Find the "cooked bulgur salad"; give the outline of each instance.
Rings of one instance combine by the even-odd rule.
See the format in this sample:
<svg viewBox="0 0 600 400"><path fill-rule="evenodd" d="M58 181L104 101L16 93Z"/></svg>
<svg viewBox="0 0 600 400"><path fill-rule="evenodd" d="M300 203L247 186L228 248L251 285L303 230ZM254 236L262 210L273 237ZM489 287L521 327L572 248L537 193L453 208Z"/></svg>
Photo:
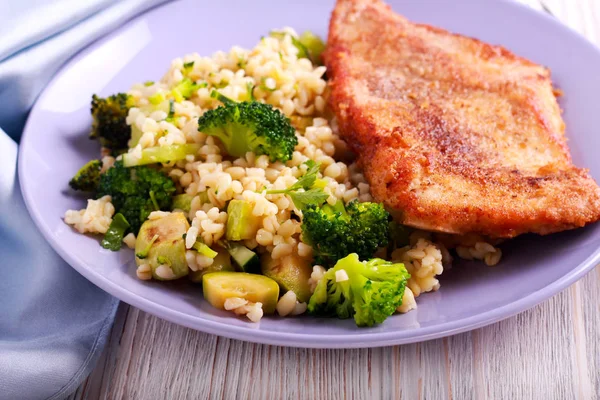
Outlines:
<svg viewBox="0 0 600 400"><path fill-rule="evenodd" d="M104 235L101 246L117 252L124 244L135 251L138 279L166 281L185 278L202 285L204 298L214 306L258 322L265 313L289 316L305 313L343 318L353 318L358 326L370 326L383 322L388 316L416 308L416 296L439 288L438 276L452 264L451 248L462 258L483 260L490 266L500 261L501 251L477 235L459 237L418 231L393 222L381 204L372 202L367 181L341 139L327 109L326 69L319 61L325 44L309 31L299 35L289 27L263 37L251 51L234 46L228 53L218 52L207 58L194 53L174 60L161 80L135 84L129 91L103 98L93 95L91 109L93 121L90 137L99 141L102 155L81 168L69 183L72 189L91 193L86 209L67 211L63 220L80 232Z"/></svg>

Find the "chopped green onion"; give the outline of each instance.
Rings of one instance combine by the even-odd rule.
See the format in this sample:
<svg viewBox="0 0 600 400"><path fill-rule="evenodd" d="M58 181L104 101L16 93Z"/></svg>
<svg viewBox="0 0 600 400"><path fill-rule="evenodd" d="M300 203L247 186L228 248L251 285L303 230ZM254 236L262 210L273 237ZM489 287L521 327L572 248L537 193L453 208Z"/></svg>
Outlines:
<svg viewBox="0 0 600 400"><path fill-rule="evenodd" d="M123 215L120 213L115 214L109 227L101 243L103 248L108 249L112 251L116 251L120 250L125 232L129 229L130 225Z"/></svg>
<svg viewBox="0 0 600 400"><path fill-rule="evenodd" d="M180 102L185 99L189 99L200 86L196 84L189 78L185 78L180 82L173 88L171 92L176 102Z"/></svg>
<svg viewBox="0 0 600 400"><path fill-rule="evenodd" d="M166 265L170 267L172 264L169 258L164 256L158 256L157 258L157 262L161 265Z"/></svg>
<svg viewBox="0 0 600 400"><path fill-rule="evenodd" d="M212 258L214 259L217 255L218 253L205 244L199 241L196 241L192 247L200 254L207 257Z"/></svg>
<svg viewBox="0 0 600 400"><path fill-rule="evenodd" d="M276 86L275 88L271 88L266 85L266 77L262 77L261 79L261 83L259 86L262 90L272 92L276 90Z"/></svg>
<svg viewBox="0 0 600 400"><path fill-rule="evenodd" d="M188 72L192 69L194 65L194 61L190 61L192 62L184 63L183 65L184 71Z"/></svg>
<svg viewBox="0 0 600 400"><path fill-rule="evenodd" d="M218 100L225 104L230 103L236 103L235 101L220 93L216 90L213 89L211 92L210 97Z"/></svg>
<svg viewBox="0 0 600 400"><path fill-rule="evenodd" d="M156 92L155 94L151 95L148 99L151 104L156 105L160 104L161 103L166 99L164 94L161 92Z"/></svg>
<svg viewBox="0 0 600 400"><path fill-rule="evenodd" d="M249 101L254 101L256 100L253 93L255 86L252 82L247 82L246 86L247 90L248 97Z"/></svg>
<svg viewBox="0 0 600 400"><path fill-rule="evenodd" d="M136 257L140 259L144 259L147 258L150 250L155 241L159 238L159 234L155 234L152 238L148 244L146 248L141 251L137 253L136 252Z"/></svg>
<svg viewBox="0 0 600 400"><path fill-rule="evenodd" d="M168 122L173 123L174 121L175 108L174 104L174 100L170 99L172 100L169 100L169 109L167 117L165 120Z"/></svg>
<svg viewBox="0 0 600 400"><path fill-rule="evenodd" d="M229 82L225 80L221 80L221 81L213 85L215 88L220 89L225 87L229 85Z"/></svg>

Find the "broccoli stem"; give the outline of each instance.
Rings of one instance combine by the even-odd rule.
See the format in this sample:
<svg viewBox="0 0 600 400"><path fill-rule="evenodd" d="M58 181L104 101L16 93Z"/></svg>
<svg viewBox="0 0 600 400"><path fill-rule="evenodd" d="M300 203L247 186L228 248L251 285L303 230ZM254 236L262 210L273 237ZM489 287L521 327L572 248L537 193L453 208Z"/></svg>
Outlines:
<svg viewBox="0 0 600 400"><path fill-rule="evenodd" d="M154 191L150 190L149 192L149 196L154 207L155 211L161 210L158 204L155 196Z"/></svg>
<svg viewBox="0 0 600 400"><path fill-rule="evenodd" d="M183 160L189 155L195 155L200 149L200 144L174 144L176 145L151 147L143 150L141 158L136 157L131 153L126 153L122 155L123 159L123 165L126 167L131 167L141 165L159 163L165 163L175 161Z"/></svg>

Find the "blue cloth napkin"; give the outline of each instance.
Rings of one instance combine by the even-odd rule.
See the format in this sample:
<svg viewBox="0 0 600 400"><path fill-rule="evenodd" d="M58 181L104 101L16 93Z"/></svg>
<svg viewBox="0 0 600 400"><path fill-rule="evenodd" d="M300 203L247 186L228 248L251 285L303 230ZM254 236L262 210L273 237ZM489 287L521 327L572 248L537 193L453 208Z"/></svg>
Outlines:
<svg viewBox="0 0 600 400"><path fill-rule="evenodd" d="M3 276L0 280L0 399L58 399L66 397L75 390L92 369L104 345L112 325L118 301L86 280L57 256L34 226L23 203L16 174L17 145L27 113L39 93L64 62L76 52L104 34L121 25L134 16L166 0L19 0L0 2L0 270Z"/></svg>

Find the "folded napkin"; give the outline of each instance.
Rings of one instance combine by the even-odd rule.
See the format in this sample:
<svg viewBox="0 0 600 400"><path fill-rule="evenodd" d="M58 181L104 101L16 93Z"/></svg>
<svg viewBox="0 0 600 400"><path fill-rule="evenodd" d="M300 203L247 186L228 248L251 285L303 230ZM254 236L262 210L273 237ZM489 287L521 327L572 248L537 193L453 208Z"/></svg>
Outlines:
<svg viewBox="0 0 600 400"><path fill-rule="evenodd" d="M27 113L39 93L64 62L76 52L104 34L119 26L134 16L167 0L19 0L15 1L0 1L0 267L3 274L0 284L0 399L58 399L66 397L77 388L93 367L103 347L113 321L118 301L86 280L57 256L34 226L23 203L17 179L17 145Z"/></svg>

